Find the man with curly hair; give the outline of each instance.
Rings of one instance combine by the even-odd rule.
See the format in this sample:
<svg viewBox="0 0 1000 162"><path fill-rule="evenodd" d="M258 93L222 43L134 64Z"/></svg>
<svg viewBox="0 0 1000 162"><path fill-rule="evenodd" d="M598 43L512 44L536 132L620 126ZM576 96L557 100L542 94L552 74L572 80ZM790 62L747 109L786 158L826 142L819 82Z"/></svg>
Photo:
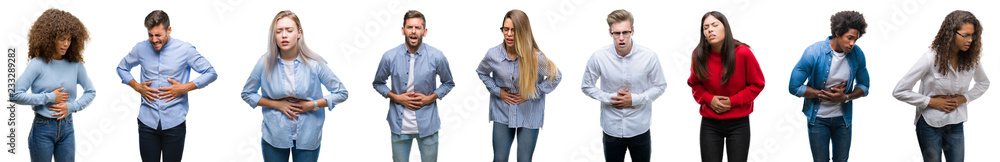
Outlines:
<svg viewBox="0 0 1000 162"><path fill-rule="evenodd" d="M90 104L97 94L83 64L82 52L89 37L88 31L78 18L67 12L56 9L48 9L41 15L31 27L29 35L29 56L30 62L22 75L16 82L10 101L22 105L31 105L35 115L28 139L30 156L31 161L48 161L67 162L75 161L75 137L72 113L80 111ZM77 98L77 84L83 88L83 95Z"/></svg>
<svg viewBox="0 0 1000 162"><path fill-rule="evenodd" d="M159 161L162 153L163 161L180 161L182 156L186 131L185 118L189 108L187 92L207 86L217 78L216 72L211 64L189 43L170 37L171 29L168 16L163 10L155 10L148 14L144 24L148 32L148 40L138 42L123 59L117 67L117 72L123 83L128 85L141 95L140 111L138 116L140 156L144 162ZM136 81L130 73L131 69L141 64L141 81ZM198 72L200 76L189 81L191 69Z"/></svg>
<svg viewBox="0 0 1000 162"><path fill-rule="evenodd" d="M855 11L841 11L831 17L831 36L808 47L804 52L792 71L789 83L789 92L798 97L804 97L803 112L807 118L809 140L811 147L814 162L825 162L830 160L830 143L833 142L833 161L844 162L848 161L852 130L852 100L866 96L869 92L870 80L863 51L855 43L865 32L867 25L862 14Z"/></svg>

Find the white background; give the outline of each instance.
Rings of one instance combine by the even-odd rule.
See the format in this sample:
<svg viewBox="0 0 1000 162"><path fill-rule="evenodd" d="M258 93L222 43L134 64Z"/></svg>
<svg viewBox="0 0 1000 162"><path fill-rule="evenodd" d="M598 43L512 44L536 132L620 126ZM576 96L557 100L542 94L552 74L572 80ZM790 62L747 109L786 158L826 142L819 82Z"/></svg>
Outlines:
<svg viewBox="0 0 1000 162"><path fill-rule="evenodd" d="M635 43L657 51L668 82L667 90L654 104L652 132L653 161L698 161L700 157L698 139L700 116L685 82L689 75L690 54L699 39L701 15L716 9L729 17L735 38L750 44L764 72L768 84L756 100L756 111L751 115L752 135L750 161L809 161L811 157L800 99L788 94L787 81L792 68L806 47L830 35L829 16L841 10L856 10L864 14L869 27L857 44L866 52L872 82L869 96L855 101L854 123L851 159L855 161L921 161L913 124L914 108L893 98L891 92L895 84L930 44L942 21L949 12L959 9L973 12L984 25L982 63L990 77L999 77L993 41L999 13L986 1L930 1L926 0L856 1L731 0L721 1L692 0L679 2L570 0L540 1L490 1L486 2L402 0L358 1L253 1L231 0L192 1L91 1L44 0L40 1L3 1L0 13L0 46L18 48L17 67L22 71L27 61L27 35L31 24L47 8L57 8L70 12L82 20L92 35L84 53L89 75L96 84L98 97L84 110L75 114L77 161L139 161L137 129L138 95L121 82L114 69L135 43L147 39L143 19L151 10L162 9L170 15L174 38L192 43L214 66L219 79L205 88L190 92L190 107L184 161L260 161L260 110L249 107L238 95L255 62L266 50L270 21L279 10L291 10L300 16L308 44L325 58L350 91L349 99L328 113L319 161L392 161L387 121L387 101L375 92L370 84L380 57L387 50L404 42L399 31L404 11L415 8L427 16L428 34L424 41L442 50L450 62L457 86L438 103L443 126L440 132L439 161L488 161L492 159L491 125L488 121L488 94L474 71L487 50L501 42L500 28L503 14L510 9L521 9L529 15L538 45L562 69L563 81L548 97L545 124L540 133L534 156L534 161L603 161L598 102L585 96L579 88L586 59L596 50L613 42L607 32L606 15L616 9L627 9L635 15ZM996 90L990 90L981 98L970 103L970 120L965 124L966 154L968 161L990 161L999 142L995 139L998 109L989 102L998 99ZM28 161L27 137L33 113L28 106L19 106L16 115L16 155L5 152L0 155L3 161ZM417 162L419 152L414 146L411 156ZM2 114L7 121L7 109Z"/></svg>

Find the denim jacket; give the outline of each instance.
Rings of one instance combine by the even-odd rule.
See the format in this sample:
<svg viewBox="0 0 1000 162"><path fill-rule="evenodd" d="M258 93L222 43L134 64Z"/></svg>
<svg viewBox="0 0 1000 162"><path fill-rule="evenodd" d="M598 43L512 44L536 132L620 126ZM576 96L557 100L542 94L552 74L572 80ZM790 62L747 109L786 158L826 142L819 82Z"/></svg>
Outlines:
<svg viewBox="0 0 1000 162"><path fill-rule="evenodd" d="M827 39L815 43L806 49L792 71L789 83L789 92L795 96L802 97L805 93L807 86L820 90L825 88L831 62L833 50L830 46L830 40L835 37L830 35ZM850 76L847 80L845 93L851 93L856 87L861 89L865 94L862 96L867 96L869 92L870 80L863 51L859 46L855 45L851 51L846 56L851 71ZM803 106L802 110L806 117L809 125L814 125L817 113L820 106L820 99L816 98L804 98ZM841 104L846 126L851 127L853 101L849 101Z"/></svg>

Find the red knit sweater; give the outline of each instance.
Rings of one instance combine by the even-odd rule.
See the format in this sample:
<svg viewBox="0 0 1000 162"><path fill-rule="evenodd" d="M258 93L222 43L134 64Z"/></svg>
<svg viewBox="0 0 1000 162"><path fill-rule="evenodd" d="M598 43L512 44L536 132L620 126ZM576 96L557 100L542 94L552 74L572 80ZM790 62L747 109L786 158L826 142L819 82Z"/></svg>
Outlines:
<svg viewBox="0 0 1000 162"><path fill-rule="evenodd" d="M755 57L748 47L744 45L740 45L735 50L735 63L734 72L726 84L720 85L722 68L721 54L713 51L707 61L707 80L698 79L692 65L691 74L687 82L692 89L692 94L696 102L700 104L700 114L704 117L716 119L731 119L744 117L749 115L753 110L753 101L763 89L765 84L764 76ZM715 95L722 96L728 96L731 103L731 110L721 113L716 113L708 106Z"/></svg>

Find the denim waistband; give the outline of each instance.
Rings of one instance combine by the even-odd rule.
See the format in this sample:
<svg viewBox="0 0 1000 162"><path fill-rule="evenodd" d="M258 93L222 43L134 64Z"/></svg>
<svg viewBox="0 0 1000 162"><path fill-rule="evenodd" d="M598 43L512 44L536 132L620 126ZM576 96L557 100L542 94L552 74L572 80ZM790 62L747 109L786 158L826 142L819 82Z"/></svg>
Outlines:
<svg viewBox="0 0 1000 162"><path fill-rule="evenodd" d="M47 121L52 120L56 120L59 118L49 118L36 113L34 113L35 117L34 116L34 120L40 120ZM69 114L64 118L61 120L67 121L72 120L72 114Z"/></svg>

